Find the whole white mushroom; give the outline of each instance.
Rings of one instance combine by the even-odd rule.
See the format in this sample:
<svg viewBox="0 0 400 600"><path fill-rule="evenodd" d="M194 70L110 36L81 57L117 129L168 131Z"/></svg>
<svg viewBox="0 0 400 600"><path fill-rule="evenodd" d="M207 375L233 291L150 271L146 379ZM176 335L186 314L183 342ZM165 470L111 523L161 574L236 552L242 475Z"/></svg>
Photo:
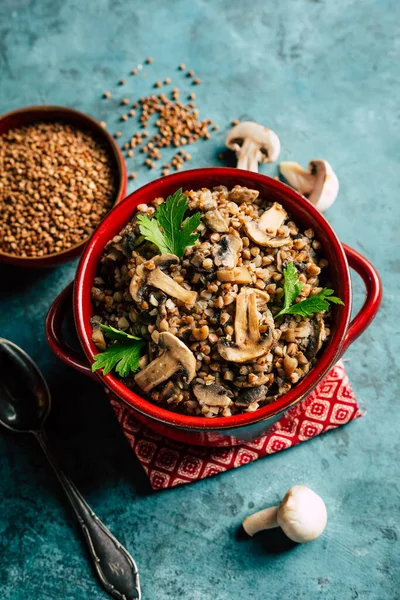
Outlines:
<svg viewBox="0 0 400 600"><path fill-rule="evenodd" d="M303 169L297 162L281 162L279 166L280 172L292 187L296 189L299 193L307 197L310 202L321 212L326 211L335 201L339 191L339 181L332 167L328 161L319 159L315 159L309 162L307 170Z"/></svg>
<svg viewBox="0 0 400 600"><path fill-rule="evenodd" d="M243 527L247 534L252 536L258 532L264 530L274 528L279 526L290 539L298 543L303 543L311 541L319 537L323 532L326 526L327 520L327 510L324 502L320 496L307 487L298 485L291 488L285 495L280 505L268 508L260 511L246 518L243 522Z"/></svg>
<svg viewBox="0 0 400 600"><path fill-rule="evenodd" d="M226 138L225 145L230 149L235 151L238 159L237 168L258 172L258 164L263 162L268 163L276 161L280 152L280 140L275 132L257 123L247 121L238 123L229 133Z"/></svg>

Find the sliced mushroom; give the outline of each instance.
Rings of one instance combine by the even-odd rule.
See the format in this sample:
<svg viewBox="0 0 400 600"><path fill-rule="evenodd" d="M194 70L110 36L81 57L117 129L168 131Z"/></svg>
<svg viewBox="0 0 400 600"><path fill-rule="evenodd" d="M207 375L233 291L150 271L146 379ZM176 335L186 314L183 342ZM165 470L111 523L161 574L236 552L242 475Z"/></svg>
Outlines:
<svg viewBox="0 0 400 600"><path fill-rule="evenodd" d="M311 324L310 321L303 321L300 325L300 327L296 327L294 330L294 337L297 338L308 338L313 333L313 329Z"/></svg>
<svg viewBox="0 0 400 600"><path fill-rule="evenodd" d="M243 363L267 354L280 336L280 332L269 326L267 334L260 335L256 304L257 300L256 294L252 291L244 290L236 297L236 311L234 327L235 333L235 342L229 341L225 338L220 338L218 342L218 350L220 354L225 360L234 362Z"/></svg>
<svg viewBox="0 0 400 600"><path fill-rule="evenodd" d="M135 375L135 382L143 391L147 392L166 380L179 371L183 371L183 376L186 382L190 383L195 376L196 362L195 356L188 347L175 336L168 332L164 332L159 335L158 345L163 352L142 370Z"/></svg>
<svg viewBox="0 0 400 600"><path fill-rule="evenodd" d="M321 348L326 336L324 321L320 314L317 314L315 318L311 322L312 332L309 343L307 347L306 355L309 360L314 358Z"/></svg>
<svg viewBox="0 0 400 600"><path fill-rule="evenodd" d="M177 256L170 253L164 253L166 254L157 255L150 259L149 263L153 262L156 267L159 267L165 269L165 268L169 268L170 266L179 264L179 259Z"/></svg>
<svg viewBox="0 0 400 600"><path fill-rule="evenodd" d="M213 406L225 408L232 404L233 393L221 385L215 384L207 385L197 384L193 386L193 393L201 406Z"/></svg>
<svg viewBox="0 0 400 600"><path fill-rule="evenodd" d="M265 312L266 306L266 305L270 300L270 295L266 292L263 290L258 289L254 288L243 288L242 291L246 291L249 293L251 292L255 294L257 299L256 306L258 311L263 312ZM272 313L268 310L271 316L272 321L273 323L273 320Z"/></svg>
<svg viewBox="0 0 400 600"><path fill-rule="evenodd" d="M185 289L169 276L164 273L161 269L179 263L179 258L171 254L156 255L150 262L141 264L137 267L136 272L131 281L129 290L132 297L136 302L141 302L146 286L152 286L161 290L172 297L180 300L186 304L191 305L195 303L197 296L196 292Z"/></svg>
<svg viewBox="0 0 400 600"><path fill-rule="evenodd" d="M246 407L255 402L259 402L265 399L268 388L264 385L259 385L261 386L248 389L240 393L238 397L235 401L235 405L238 407Z"/></svg>
<svg viewBox="0 0 400 600"><path fill-rule="evenodd" d="M248 203L252 203L259 196L259 192L260 191L237 185L229 192L229 200L234 202L237 204Z"/></svg>
<svg viewBox="0 0 400 600"><path fill-rule="evenodd" d="M215 265L218 267L222 266L230 268L236 267L240 253L242 249L243 245L240 237L239 237L230 234L222 236L220 242L212 247L212 252Z"/></svg>
<svg viewBox="0 0 400 600"><path fill-rule="evenodd" d="M278 272L283 273L283 261L281 256L281 252L280 249L277 253L276 258L276 267Z"/></svg>
<svg viewBox="0 0 400 600"><path fill-rule="evenodd" d="M218 209L212 210L207 211L204 215L204 219L207 225L212 231L220 233L226 233L229 229L228 224L226 220Z"/></svg>
<svg viewBox="0 0 400 600"><path fill-rule="evenodd" d="M274 162L278 158L280 151L280 142L278 137L275 132L255 122L242 122L235 126L227 136L225 143L228 148L236 152L238 160L237 167L240 169L244 169L256 172L258 171L258 163L265 162Z"/></svg>
<svg viewBox="0 0 400 600"><path fill-rule="evenodd" d="M241 266L230 269L221 269L217 271L217 279L222 282L230 283L245 284L250 284L252 280L250 273L245 266Z"/></svg>
<svg viewBox="0 0 400 600"><path fill-rule="evenodd" d="M283 238L276 237L277 231L284 222L288 215L281 205L275 202L269 209L264 212L258 221L254 220L248 221L245 225L245 229L248 236L256 243L262 246L277 248L285 245L291 242L291 237Z"/></svg>
<svg viewBox="0 0 400 600"><path fill-rule="evenodd" d="M308 170L303 169L297 162L282 162L279 166L280 172L290 185L300 193L307 197L312 204L322 212L328 209L334 202L338 194L339 188L339 181L329 162L318 159L310 161L308 165Z"/></svg>

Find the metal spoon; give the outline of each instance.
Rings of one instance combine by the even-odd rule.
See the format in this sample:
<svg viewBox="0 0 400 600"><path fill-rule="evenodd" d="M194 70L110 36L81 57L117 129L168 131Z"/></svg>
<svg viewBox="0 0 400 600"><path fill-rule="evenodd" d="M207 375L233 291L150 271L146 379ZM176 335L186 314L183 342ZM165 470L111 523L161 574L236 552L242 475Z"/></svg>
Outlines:
<svg viewBox="0 0 400 600"><path fill-rule="evenodd" d="M121 600L140 600L141 594L138 571L135 562L128 552L114 537L98 518L72 483L59 467L49 447L43 426L51 407L51 399L49 389L39 369L29 356L20 348L10 341L0 338L0 423L12 431L32 433L37 439L55 472L61 484L82 528L98 576L105 589L112 595Z"/></svg>

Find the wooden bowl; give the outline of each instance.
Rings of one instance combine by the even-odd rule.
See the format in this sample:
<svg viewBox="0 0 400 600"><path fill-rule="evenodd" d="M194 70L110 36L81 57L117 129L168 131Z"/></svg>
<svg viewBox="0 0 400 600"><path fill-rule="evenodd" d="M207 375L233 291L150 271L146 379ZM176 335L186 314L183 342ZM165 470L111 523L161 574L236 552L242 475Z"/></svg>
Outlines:
<svg viewBox="0 0 400 600"><path fill-rule="evenodd" d="M121 152L112 136L93 118L76 110L67 107L45 106L32 106L19 109L6 113L0 117L0 136L10 130L38 122L64 122L91 133L98 139L103 142L105 148L109 155L115 175L116 183L116 188L113 206L120 202L126 195L127 183L127 175L125 163ZM89 234L85 239L64 251L54 253L41 257L21 257L8 253L0 251L0 261L24 267L52 267L70 260L80 255L90 236Z"/></svg>

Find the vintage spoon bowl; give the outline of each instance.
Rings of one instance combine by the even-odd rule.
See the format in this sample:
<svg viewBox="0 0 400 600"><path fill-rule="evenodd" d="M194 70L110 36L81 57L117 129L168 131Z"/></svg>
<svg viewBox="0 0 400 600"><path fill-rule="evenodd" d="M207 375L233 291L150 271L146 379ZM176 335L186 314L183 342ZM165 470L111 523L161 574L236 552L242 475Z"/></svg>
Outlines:
<svg viewBox="0 0 400 600"><path fill-rule="evenodd" d="M10 341L0 338L0 424L16 432L33 432L38 431L42 428L51 408L51 397L47 384L38 368L31 358L20 348Z"/></svg>
<svg viewBox="0 0 400 600"><path fill-rule="evenodd" d="M135 562L128 552L116 539L95 514L86 502L71 480L64 474L49 447L43 426L51 408L51 395L45 380L39 369L30 357L19 347L6 339L0 338L0 424L15 432L34 434L50 463L61 484L82 528L96 572L102 584L109 594L120 600L140 600L141 594L138 571Z"/></svg>

